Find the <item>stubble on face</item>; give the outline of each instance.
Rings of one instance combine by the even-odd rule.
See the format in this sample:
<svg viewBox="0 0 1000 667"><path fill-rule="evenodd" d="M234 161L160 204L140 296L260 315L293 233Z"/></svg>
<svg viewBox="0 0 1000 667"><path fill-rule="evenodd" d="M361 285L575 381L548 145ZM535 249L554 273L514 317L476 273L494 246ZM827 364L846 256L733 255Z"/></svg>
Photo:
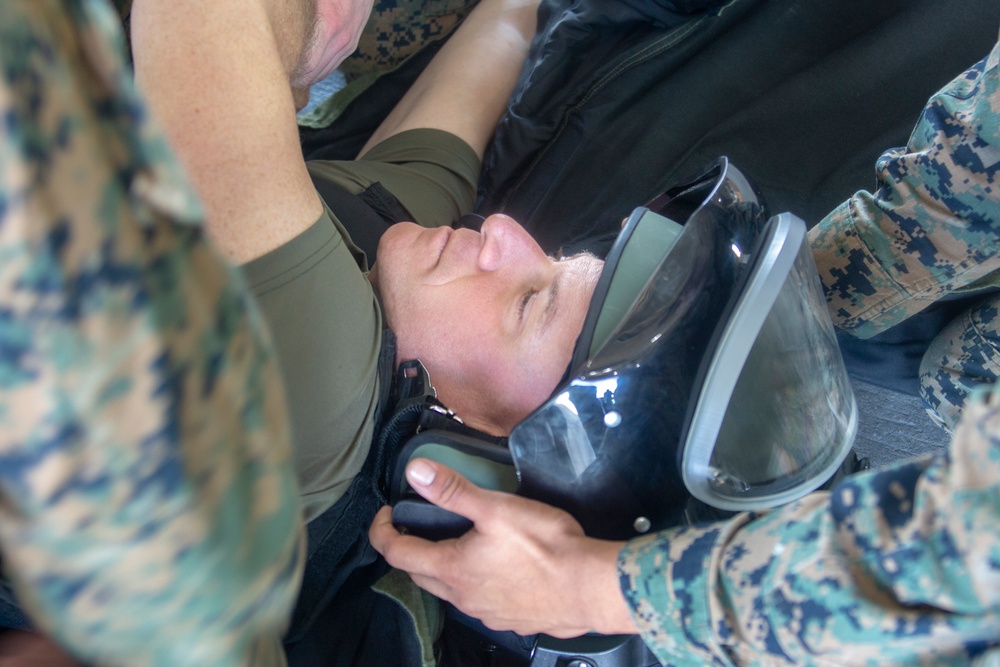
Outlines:
<svg viewBox="0 0 1000 667"><path fill-rule="evenodd" d="M289 72L289 78L293 89L307 89L314 82L309 80L312 55L318 46L322 32L317 9L317 0L291 0L295 10L289 20L295 24L295 28L300 36L298 52L294 59L294 63Z"/></svg>

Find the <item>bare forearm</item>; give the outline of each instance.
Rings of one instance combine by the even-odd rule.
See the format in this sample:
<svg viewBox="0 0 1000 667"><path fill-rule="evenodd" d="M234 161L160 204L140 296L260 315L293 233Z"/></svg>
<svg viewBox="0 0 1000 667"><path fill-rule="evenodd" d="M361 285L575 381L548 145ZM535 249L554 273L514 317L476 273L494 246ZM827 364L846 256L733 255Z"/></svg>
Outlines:
<svg viewBox="0 0 1000 667"><path fill-rule="evenodd" d="M236 0L172 0L169 4L155 0L135 0L132 16L133 44L138 81L205 205L208 229L217 246L236 261L243 262L265 253L300 233L317 219L322 211L300 153L291 88L267 7L263 2Z"/></svg>
<svg viewBox="0 0 1000 667"><path fill-rule="evenodd" d="M537 25L538 0L482 0L435 57L397 106L365 145L362 154L387 137L408 129L425 128L442 129L463 138L481 157L494 130L519 76Z"/></svg>

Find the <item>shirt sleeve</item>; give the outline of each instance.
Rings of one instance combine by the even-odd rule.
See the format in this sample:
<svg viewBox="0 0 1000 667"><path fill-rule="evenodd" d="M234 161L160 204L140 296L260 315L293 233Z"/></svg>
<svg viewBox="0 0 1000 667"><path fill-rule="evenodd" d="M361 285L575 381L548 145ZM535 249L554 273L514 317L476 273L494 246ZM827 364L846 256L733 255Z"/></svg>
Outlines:
<svg viewBox="0 0 1000 667"><path fill-rule="evenodd" d="M989 649L1000 651L1000 453L1000 395L972 403L953 438L950 453L851 476L829 493L817 493L771 513L739 515L728 522L667 531L628 543L618 558L621 587L644 639L664 665L907 665L916 664L967 665Z"/></svg>
<svg viewBox="0 0 1000 667"><path fill-rule="evenodd" d="M352 161L312 161L307 164L313 176L332 181L353 193L357 193L377 182L387 189L413 217L412 221L426 227L449 225L473 209L481 162L474 150L463 140L443 130L428 128L406 130L391 136L375 146L359 159Z"/></svg>
<svg viewBox="0 0 1000 667"><path fill-rule="evenodd" d="M247 665L265 638L280 639L297 592L302 562L302 531L282 392L269 342L238 274L218 258L204 240L198 203L138 99L122 56L123 46L117 18L103 0L5 0L0 20L0 420L0 551L5 572L34 623L85 662L104 665Z"/></svg>
<svg viewBox="0 0 1000 667"><path fill-rule="evenodd" d="M915 314L946 293L972 288L1000 268L1000 44L990 54L933 96L922 113L906 147L885 152L876 163L877 190L859 192L836 209L811 230L809 236L835 325L861 338L868 338Z"/></svg>

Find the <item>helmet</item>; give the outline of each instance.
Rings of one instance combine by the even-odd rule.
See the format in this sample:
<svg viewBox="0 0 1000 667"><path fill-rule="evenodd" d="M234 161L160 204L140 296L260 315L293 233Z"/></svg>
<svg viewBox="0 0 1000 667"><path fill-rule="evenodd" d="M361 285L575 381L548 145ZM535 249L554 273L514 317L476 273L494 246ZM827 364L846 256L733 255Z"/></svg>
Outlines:
<svg viewBox="0 0 1000 667"><path fill-rule="evenodd" d="M669 190L630 215L605 261L566 377L551 397L511 431L506 453L489 452L492 462L467 466L472 481L544 501L571 512L590 536L619 540L682 522L692 500L723 510L761 509L788 502L817 488L833 475L850 451L856 430L857 410L801 220L787 214L771 217L744 176L723 157L695 179ZM425 433L405 457L426 455L425 445L440 447L447 434ZM464 440L450 449L463 452L442 460L465 471L456 457L482 458L476 446Z"/></svg>

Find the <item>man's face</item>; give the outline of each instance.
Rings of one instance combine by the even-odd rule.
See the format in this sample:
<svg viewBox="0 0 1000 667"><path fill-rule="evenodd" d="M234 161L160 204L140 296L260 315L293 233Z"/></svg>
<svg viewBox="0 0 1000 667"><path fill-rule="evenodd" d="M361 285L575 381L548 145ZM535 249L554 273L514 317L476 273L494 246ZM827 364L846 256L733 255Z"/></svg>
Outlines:
<svg viewBox="0 0 1000 667"><path fill-rule="evenodd" d="M296 88L306 88L324 79L357 49L360 36L370 16L374 0L315 0L315 10L306 19L309 24L307 28L309 35L297 66L292 74L292 85Z"/></svg>
<svg viewBox="0 0 1000 667"><path fill-rule="evenodd" d="M379 259L370 276L382 299L389 325L397 337L397 361L420 359L428 370L440 400L470 425L494 434L504 434L547 399L566 370L603 262L586 254L559 260L548 257L520 225L504 215L493 215L484 222L481 233L466 229L424 228L409 222L392 226L381 239L378 252Z"/></svg>

